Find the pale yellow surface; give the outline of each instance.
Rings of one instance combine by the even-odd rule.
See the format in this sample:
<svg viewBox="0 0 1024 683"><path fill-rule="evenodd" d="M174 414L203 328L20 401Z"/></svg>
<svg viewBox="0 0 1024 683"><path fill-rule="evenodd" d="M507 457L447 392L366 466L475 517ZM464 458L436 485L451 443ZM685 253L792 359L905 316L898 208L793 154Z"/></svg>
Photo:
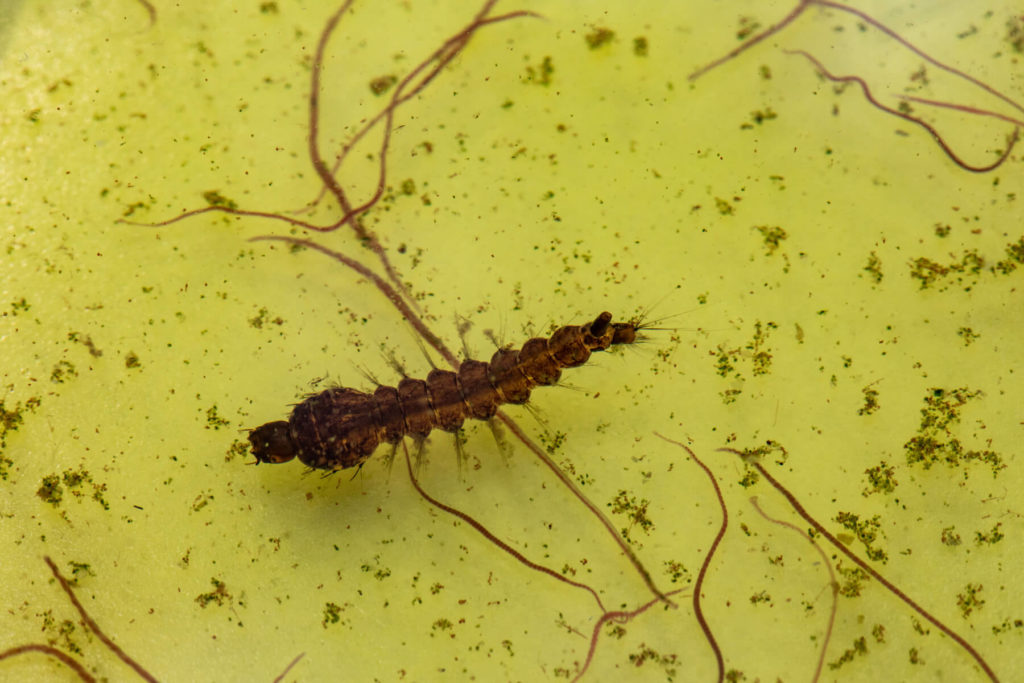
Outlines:
<svg viewBox="0 0 1024 683"><path fill-rule="evenodd" d="M690 84L686 74L738 45L743 16L770 26L792 6L759 2L500 3L497 12L529 7L546 16L484 27L463 55L399 115L388 167L395 194L367 217L437 332L455 349L457 313L475 323L468 340L478 356L490 355L487 327L512 344L607 309L624 318L651 304L678 329L564 376L575 388L538 389L534 403L590 498L605 510L620 490L649 502L650 533L632 528L639 556L663 591L691 587L721 520L710 482L681 450L652 436L654 430L691 445L724 487L731 526L709 569L702 603L727 665L749 681L811 681L830 612L829 574L806 539L759 516L748 500L755 494L769 515L806 526L766 482L744 489L742 463L717 449L781 442L790 454L784 465L764 462L827 528L865 550L834 518L843 511L878 520L888 561L873 566L975 646L1004 681L1024 678L1021 580L1024 267L1005 275L990 270L1024 234L1021 147L1001 169L977 176L954 166L925 131L869 107L854 86L839 94L788 48L809 49L838 72L870 75L883 93L900 93L922 61L840 14L811 11L793 27ZM397 379L380 352L392 348L415 376L429 369L407 325L376 289L325 256L245 240L290 229L270 221L208 214L155 230L115 223L121 217L153 222L204 205L203 193L216 191L247 209L298 209L320 189L306 152L309 63L331 3L199 2L159 3L152 27L141 3L9 3L0 30L0 368L5 409L24 413L20 426L7 432L0 492L0 649L33 641L80 649L85 666L99 678L132 681L132 673L85 630L41 560L87 564L76 589L85 606L113 639L160 680L271 680L302 652L286 680L560 680L577 672L599 613L589 596L530 570L419 498L398 462L389 475L378 457L355 478L302 476L299 464L249 467L250 457L226 457L248 428L279 417L319 379L368 389L361 367L388 383ZM467 446L471 467L460 481L449 436L432 437L422 482L433 495L470 513L533 560L592 584L611 609L635 609L651 596L606 533L521 444L506 467L487 429L473 426ZM357 2L330 46L324 77L324 147L333 150L385 103L368 89L374 77L403 74L471 18L472 3ZM820 680L985 680L968 655L873 581L856 598L841 597L825 660L834 663L862 637L867 649ZM1022 56L1008 39L1015 2L858 5L930 52L1022 101ZM716 666L684 592L675 611L656 608L601 638L587 680L714 681ZM995 477L984 463L910 467L903 451L934 388L978 390L950 430L966 449L995 451L1007 466ZM994 161L1012 127L1003 121L929 111L958 153L978 164ZM909 267L920 256L947 265L973 249L986 260L979 273L920 286ZM54 660L36 654L0 661L2 680L77 680ZM373 134L341 176L355 201L372 193L379 138ZM1021 115L990 97L931 71L925 95ZM46 476L84 471L92 477L53 506L37 494ZM866 470L884 461L895 468L896 491L865 496ZM379 268L347 231L322 242ZM544 444L554 439L524 409L510 410L526 431ZM770 254L759 226L781 226L788 237ZM957 601L970 584L984 603L965 616ZM611 43L591 50L584 38L600 27L615 31ZM878 390L878 411L859 416L868 387ZM881 283L864 270L873 251L881 261ZM754 372L758 351L772 354L767 373ZM537 84L545 56L554 68L549 85ZM736 368L722 378L717 364L724 351ZM689 573L673 584L669 563L681 563ZM977 543L1000 523L1001 542ZM639 36L649 43L647 56L633 54ZM200 603L222 583L219 602ZM941 542L950 527L963 543ZM767 339L752 349L758 323Z"/></svg>

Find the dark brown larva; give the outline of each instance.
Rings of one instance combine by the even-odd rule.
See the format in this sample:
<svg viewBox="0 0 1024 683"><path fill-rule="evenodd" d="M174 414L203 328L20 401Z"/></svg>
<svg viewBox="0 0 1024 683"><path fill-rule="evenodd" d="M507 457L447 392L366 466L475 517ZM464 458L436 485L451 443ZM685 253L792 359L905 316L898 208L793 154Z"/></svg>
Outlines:
<svg viewBox="0 0 1024 683"><path fill-rule="evenodd" d="M467 418L486 420L492 418L501 404L525 404L534 386L554 384L559 380L562 368L580 366L588 360L592 352L606 350L612 345L634 343L638 327L634 322L612 323L611 313L603 312L589 325L560 327L549 339L535 338L526 342L520 350L499 349L488 363L472 360L463 361L456 372L433 369L424 380L405 378L395 387L380 386L371 394L348 388L333 388L309 397L295 406L288 421L269 422L250 431L249 440L258 463L284 463L296 457L309 467L334 471L361 465L383 441L395 445L406 435L422 440L435 428L455 433Z"/></svg>

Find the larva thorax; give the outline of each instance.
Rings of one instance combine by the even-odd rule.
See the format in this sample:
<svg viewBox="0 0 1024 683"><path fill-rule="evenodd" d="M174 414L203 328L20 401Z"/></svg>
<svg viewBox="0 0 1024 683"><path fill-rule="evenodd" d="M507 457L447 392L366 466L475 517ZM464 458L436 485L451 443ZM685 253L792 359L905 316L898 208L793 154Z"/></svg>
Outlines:
<svg viewBox="0 0 1024 683"><path fill-rule="evenodd" d="M556 384L563 368L583 365L593 352L605 350L613 345L634 343L638 325L634 322L613 323L611 313L603 312L589 325L560 327L548 338L531 338L519 349L499 348L488 362L465 360L455 372L433 369L424 380L403 378L396 387L380 386L371 394L344 387L332 388L307 398L295 406L288 420L270 422L250 431L249 440L258 463L282 463L297 458L309 467L328 470L338 470L361 465L382 442L396 444L407 435L422 441L434 428L456 432L467 418L486 420L493 417L501 404L525 404L535 386Z"/></svg>

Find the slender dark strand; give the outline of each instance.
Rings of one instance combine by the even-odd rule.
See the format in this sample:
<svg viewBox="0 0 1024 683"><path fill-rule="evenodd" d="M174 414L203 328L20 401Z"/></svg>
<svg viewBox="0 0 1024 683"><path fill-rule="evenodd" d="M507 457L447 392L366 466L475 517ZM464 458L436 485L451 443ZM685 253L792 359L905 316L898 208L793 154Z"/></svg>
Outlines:
<svg viewBox="0 0 1024 683"><path fill-rule="evenodd" d="M656 604L662 602L661 598L654 598L633 611L621 611L605 612L599 619L592 631L588 653L583 665L574 677L573 682L581 680L591 664L595 655L601 627L612 620L621 623L626 623L643 613ZM676 589L666 593L665 596L672 596L682 592L686 589Z"/></svg>
<svg viewBox="0 0 1024 683"><path fill-rule="evenodd" d="M728 511L719 485L711 470L703 463L689 447L682 443L668 438L655 431L656 436L667 442L678 446L686 451L689 455L704 471L710 480L722 511L722 523L701 566L694 588L693 597L693 605L695 616L714 654L718 670L718 683L722 683L725 675L724 662L724 657L703 612L700 601L702 588L705 579L712 559L727 530L728 524Z"/></svg>
<svg viewBox="0 0 1024 683"><path fill-rule="evenodd" d="M995 169L1005 162L1014 148L1018 136L1016 127L1006 148L998 159L989 165L981 166L973 166L962 159L952 150L935 128L923 120L883 104L875 98L866 82L858 76L837 76L828 71L820 61L804 50L785 50L785 54L798 54L809 60L822 74L827 79L834 82L853 82L860 86L863 94L870 104L878 109L924 128L953 162L965 170L976 173L984 173Z"/></svg>
<svg viewBox="0 0 1024 683"><path fill-rule="evenodd" d="M1024 119L1019 119L993 111L976 107L916 96L903 94L892 95L898 99L915 102L931 106L956 110L964 113L993 118L1013 124L1016 129L1024 126Z"/></svg>
<svg viewBox="0 0 1024 683"><path fill-rule="evenodd" d="M841 543L804 509L795 496L771 475L761 464L755 461L750 463L770 483L784 496L797 513L836 548L885 587L898 598L952 639L971 656L982 669L991 681L998 683L998 678L994 671L980 653L962 637L932 615L900 589L886 579L872 567ZM720 448L718 451L732 453L748 461L746 454L731 448Z"/></svg>
<svg viewBox="0 0 1024 683"><path fill-rule="evenodd" d="M755 35L728 53L693 72L688 76L688 80L693 81L715 68L736 57L789 25L812 4L814 0L801 0L797 6L784 18L764 31Z"/></svg>
<svg viewBox="0 0 1024 683"><path fill-rule="evenodd" d="M309 239L278 235L265 235L251 238L247 241L279 241L306 247L331 257L352 269L372 282L392 303L406 320L448 362L454 367L458 367L459 363L456 357L444 344L422 321L410 307L403 297L385 280L362 263L337 251L332 250Z"/></svg>
<svg viewBox="0 0 1024 683"><path fill-rule="evenodd" d="M137 673L143 679L151 683L156 683L157 679L112 641L89 615L79 601L68 582L62 575L50 557L44 556L45 561L85 623L110 650Z"/></svg>
<svg viewBox="0 0 1024 683"><path fill-rule="evenodd" d="M86 683L95 683L96 679L77 661L62 651L49 645L32 643L13 647L7 650L0 652L0 660L7 659L19 655L37 652L50 656L57 659L70 668Z"/></svg>
<svg viewBox="0 0 1024 683"><path fill-rule="evenodd" d="M305 655L305 653L301 653L295 657L279 675L274 679L274 683L280 683L285 677L291 669L295 667L298 663Z"/></svg>
<svg viewBox="0 0 1024 683"><path fill-rule="evenodd" d="M545 566L535 563L497 537L479 522L467 514L432 497L421 487L414 473L407 448L403 448L409 477L414 487L420 495L432 505L443 511L460 519L471 526L488 540L529 568L548 575L555 579L571 586L585 590L592 595L602 613L608 613L596 591L588 585L574 581Z"/></svg>
<svg viewBox="0 0 1024 683"><path fill-rule="evenodd" d="M611 535L643 580L648 589L660 600L673 607L676 605L655 585L648 571L608 518L579 488L544 451L537 446L503 411L499 410L496 415L520 441L530 449L574 495L602 524Z"/></svg>
<svg viewBox="0 0 1024 683"><path fill-rule="evenodd" d="M838 582L831 562L827 555L820 545L802 529L789 522L771 517L760 506L756 496L750 498L751 504L760 515L770 522L789 528L807 540L818 553L830 576L829 585L832 597L829 620L821 646L818 660L814 674L812 678L812 683L819 681L823 668L828 647L833 633L838 607Z"/></svg>
<svg viewBox="0 0 1024 683"><path fill-rule="evenodd" d="M146 10L148 17L148 21L147 28L152 27L155 23L157 19L157 11L154 5L148 0L137 0Z"/></svg>
<svg viewBox="0 0 1024 683"><path fill-rule="evenodd" d="M938 68L968 81L1008 104L1024 114L1024 107L993 87L959 69L941 62L915 46L896 32L862 11L850 6L829 0L811 0L812 4L832 8L853 14L884 33L921 58Z"/></svg>

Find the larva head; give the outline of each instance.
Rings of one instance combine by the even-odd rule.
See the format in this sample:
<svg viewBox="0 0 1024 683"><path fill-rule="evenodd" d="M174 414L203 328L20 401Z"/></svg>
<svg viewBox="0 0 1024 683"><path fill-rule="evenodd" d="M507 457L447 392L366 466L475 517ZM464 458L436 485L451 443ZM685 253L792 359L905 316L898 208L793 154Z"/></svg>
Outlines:
<svg viewBox="0 0 1024 683"><path fill-rule="evenodd" d="M295 445L292 440L288 421L275 421L260 426L250 431L249 438L253 453L257 459L257 463L268 463L277 464L290 461L296 456Z"/></svg>

